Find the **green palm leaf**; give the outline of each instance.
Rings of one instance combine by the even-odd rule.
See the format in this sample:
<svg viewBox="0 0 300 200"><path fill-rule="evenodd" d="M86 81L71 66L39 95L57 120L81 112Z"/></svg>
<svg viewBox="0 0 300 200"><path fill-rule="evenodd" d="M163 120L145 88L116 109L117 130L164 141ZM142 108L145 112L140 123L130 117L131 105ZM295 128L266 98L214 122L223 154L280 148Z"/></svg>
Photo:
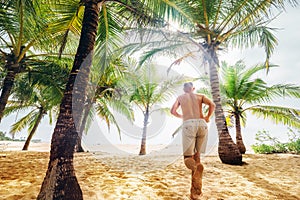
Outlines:
<svg viewBox="0 0 300 200"><path fill-rule="evenodd" d="M257 105L248 109L252 111L253 115L254 114L265 119L267 118L270 119L277 124L279 123L293 127L298 128L300 128L300 109L289 108L287 107L269 106L261 105Z"/></svg>
<svg viewBox="0 0 300 200"><path fill-rule="evenodd" d="M38 114L38 110L36 109L35 109L31 111L30 112L15 123L11 126L10 133L14 134L15 133L19 132L25 128L25 127L30 125L36 118Z"/></svg>

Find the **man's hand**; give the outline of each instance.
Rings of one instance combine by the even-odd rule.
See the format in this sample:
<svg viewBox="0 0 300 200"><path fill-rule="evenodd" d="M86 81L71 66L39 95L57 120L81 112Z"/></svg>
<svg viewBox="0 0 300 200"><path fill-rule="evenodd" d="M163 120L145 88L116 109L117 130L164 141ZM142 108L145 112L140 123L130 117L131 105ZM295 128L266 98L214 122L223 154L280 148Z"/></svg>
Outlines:
<svg viewBox="0 0 300 200"><path fill-rule="evenodd" d="M211 121L210 120L208 116L205 116L204 119L207 123Z"/></svg>

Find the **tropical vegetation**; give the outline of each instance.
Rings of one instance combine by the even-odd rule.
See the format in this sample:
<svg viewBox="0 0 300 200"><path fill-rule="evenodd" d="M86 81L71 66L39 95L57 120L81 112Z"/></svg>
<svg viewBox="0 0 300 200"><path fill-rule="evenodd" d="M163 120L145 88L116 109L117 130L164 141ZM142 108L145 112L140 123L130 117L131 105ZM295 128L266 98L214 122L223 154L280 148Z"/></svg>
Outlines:
<svg viewBox="0 0 300 200"><path fill-rule="evenodd" d="M165 102L171 98L174 94L178 88L183 82L187 80L187 77L180 76L166 77L162 76L162 74L158 75L156 71L157 67L150 63L148 65L144 66L138 70L137 68L132 69L134 70L136 76L135 79L131 79L128 84L128 89L129 101L135 104L143 114L143 124L141 144L139 155L145 155L146 153L147 127L149 122L149 118L153 112L159 112L169 111L169 108L157 108L158 105Z"/></svg>
<svg viewBox="0 0 300 200"><path fill-rule="evenodd" d="M121 138L121 131L118 123L115 117L116 112L121 114L131 121L133 120L134 114L130 104L124 96L127 96L123 89L122 83L127 77L130 81L132 76L125 65L125 63L119 59L117 59L112 62L110 66L103 71L97 72L99 70L97 65L92 67L92 71L95 71L91 75L90 81L90 85L87 89L88 93L84 107L83 115L81 123L79 126L79 137L76 146L76 152L83 152L84 150L81 144L83 133L87 131L91 123L96 115L105 121L109 130L113 123L117 128L118 132Z"/></svg>
<svg viewBox="0 0 300 200"><path fill-rule="evenodd" d="M44 4L40 1L23 0L17 1L7 0L0 4L0 44L1 48L0 55L0 59L3 64L0 70L3 74L2 81L0 101L0 121L2 118L4 113L3 113L14 86L15 79L21 74L25 73L29 73L33 71L37 71L41 68L45 68L49 63L44 61L47 56L59 55L55 51L63 41L59 38L62 37L65 26L58 28L54 28L55 21L50 17L48 4Z"/></svg>
<svg viewBox="0 0 300 200"><path fill-rule="evenodd" d="M6 137L6 133L2 131L0 131L0 141L12 141L13 139L7 136Z"/></svg>
<svg viewBox="0 0 300 200"><path fill-rule="evenodd" d="M17 91L19 87L17 81L21 81L30 82L31 72L39 71L46 68L49 62L45 62L49 56L56 56L61 59L68 55L74 58L72 69L67 75L61 100L57 119L51 142L51 150L48 168L37 199L82 199L83 195L76 177L73 163L74 151L82 129L86 127L85 116L90 109L84 106L90 102L99 105L100 112L104 105L100 103L106 96L102 92L98 92L98 99L88 99L89 88L92 62L97 57L101 71L114 66L110 64L116 59L115 49L120 48L124 39L122 34L124 30L147 27L163 28L170 25L170 22L178 23L183 29L175 34L186 37L184 41L172 40L168 36L163 34L164 41L160 40L158 45L154 43L149 47L157 46L153 51L144 51L144 62L155 53L172 48L180 49L180 44L192 44L196 46L196 50L185 53L173 63L178 63L191 56L196 52L204 52L203 61L196 62L208 64L210 73L210 82L213 99L216 105L216 120L219 136L219 155L222 162L232 164L242 164L241 154L229 135L221 102L217 69L219 65L217 52L229 45L237 47L252 47L258 45L264 47L267 55L265 66L269 67L268 60L273 51L277 41L268 25L272 17L270 11L276 9L283 10L287 3L296 5L298 1L292 0L286 1L278 0L274 1L260 0L225 1L219 0L188 1L150 0L113 0L109 1L91 0L68 0L64 1L52 0L44 1L22 0L4 0L0 5L0 49L1 77L0 116L1 120L5 111L8 102L16 100L17 105L27 105L31 108L37 103L44 107L43 100L48 98L46 94L36 92L47 89L41 84L30 84L32 91L29 96L25 95L26 103L13 98L13 90ZM154 90L156 85L146 84L146 88ZM132 101L139 101L138 95L132 95ZM136 94L141 94L136 86ZM114 120L107 115L105 119ZM101 90L102 84L96 87ZM172 42L177 44L170 46ZM51 110L50 106L45 110ZM37 116L35 122L39 121ZM186 43L187 39L191 43Z"/></svg>
<svg viewBox="0 0 300 200"><path fill-rule="evenodd" d="M265 154L278 153L291 153L300 154L300 140L299 129L297 132L289 127L288 133L289 139L289 141L284 143L279 141L279 139L270 135L269 131L264 130L260 131L257 133L255 138L257 142L256 144L251 146L255 153Z"/></svg>
<svg viewBox="0 0 300 200"><path fill-rule="evenodd" d="M58 107L60 103L62 96L63 92L63 88L65 85L68 72L69 74L69 69L64 66L60 66L63 64L69 64L61 60L56 62L62 64L60 65L51 62L47 65L37 71L32 72L20 75L16 80L12 93L12 98L9 100L3 115L5 116L22 111L26 112L29 111L26 115L16 121L11 127L10 134L15 134L21 131L28 126L28 136L22 150L28 150L29 144L37 129L44 116L48 114L49 118L51 124L53 120L57 115Z"/></svg>
<svg viewBox="0 0 300 200"><path fill-rule="evenodd" d="M241 153L244 154L246 150L242 137L241 129L241 125L245 125L247 117L246 113L250 112L259 117L270 119L276 124L280 123L289 126L289 127L300 128L300 109L285 106L271 105L270 103L276 100L284 101L284 98L289 97L300 98L300 86L289 84L275 84L270 86L260 78L258 78L260 72L265 70L265 66L262 64L247 68L243 61L240 60L233 65L229 65L223 61L220 70L220 92L222 99L222 103L227 119L233 119L234 122L232 123L235 127L236 137L236 143ZM203 88L202 92L209 95L209 89ZM273 65L268 66L271 68L276 67Z"/></svg>
<svg viewBox="0 0 300 200"><path fill-rule="evenodd" d="M82 21L82 28L78 47L72 69L65 89L63 98L60 106L60 110L52 138L51 145L51 154L47 172L37 199L43 199L50 198L57 199L61 198L72 199L82 199L82 193L75 174L73 163L74 150L78 136L78 129L75 127L81 124L83 111L86 95L86 91L93 58L93 52L96 40L101 48L95 52L100 52L101 62L103 69L108 66L110 60L111 48L116 44L110 39L118 36L121 30L130 22L135 22L141 25L146 23L151 24L158 24L157 18L154 19L155 14L152 10L148 10L147 2L139 1L107 1L99 2L95 0L81 2L84 7L84 13ZM99 30L99 37L96 36ZM64 174L62 177L57 174Z"/></svg>
<svg viewBox="0 0 300 200"><path fill-rule="evenodd" d="M290 5L297 5L297 1L293 1L245 0L224 1L220 0L204 0L202 1L192 0L188 2L177 0L171 1L157 0L152 2L158 5L163 1L172 8L177 11L168 13L173 21L179 23L181 34L186 37L193 48L188 52L183 53L174 63L180 62L191 57L198 57L198 68L202 64L208 66L210 79L210 83L213 101L216 105L215 117L219 138L218 153L222 162L230 164L242 164L242 156L237 146L230 137L221 102L218 72L219 64L219 58L218 53L228 47L246 48L258 46L264 48L266 55L265 67L269 69L269 59L277 44L276 38L274 34L274 29L268 26L271 21L277 16L271 14L284 10L285 6ZM174 41L169 39L169 37L165 37L155 45L152 44L152 50L146 51L145 58L150 57L155 54L176 49L178 49L178 44L174 46ZM199 52L203 53L199 57Z"/></svg>

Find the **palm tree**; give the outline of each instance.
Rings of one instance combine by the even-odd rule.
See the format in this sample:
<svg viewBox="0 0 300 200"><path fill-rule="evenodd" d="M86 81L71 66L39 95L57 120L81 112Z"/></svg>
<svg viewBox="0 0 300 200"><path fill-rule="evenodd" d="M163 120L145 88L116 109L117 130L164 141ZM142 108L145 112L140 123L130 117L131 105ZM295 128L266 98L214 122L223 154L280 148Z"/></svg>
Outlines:
<svg viewBox="0 0 300 200"><path fill-rule="evenodd" d="M62 101L60 105L60 110L54 131L51 142L51 150L50 159L47 172L41 187L41 189L37 199L82 199L82 193L75 174L73 163L73 159L74 149L78 135L75 125L74 117L75 118L81 115L82 111L81 107L79 105L76 110L72 109L72 101L84 102L84 98L77 98L73 100L73 94L80 94L84 97L86 84L87 85L90 66L90 60L91 60L97 33L99 12L98 1L89 1L85 4L85 8L80 39L77 51L73 65L64 93ZM78 81L81 83L82 89L74 85L77 75L81 71L84 76ZM89 60L86 62L83 60Z"/></svg>
<svg viewBox="0 0 300 200"><path fill-rule="evenodd" d="M117 127L119 134L121 133L117 122L114 115L113 111L120 113L127 117L127 119L132 120L133 118L133 112L131 107L127 101L121 97L124 95L120 93L120 82L124 79L128 78L130 75L124 64L120 59L115 59L104 71L100 73L100 76L100 77L93 78L97 80L90 82L92 82L91 86L87 90L94 94L87 95L88 97L86 100L82 121L80 125L79 131L79 135L76 147L76 152L83 152L84 150L81 144L83 132L89 128L89 125L93 118L95 114L105 121L109 129L112 123ZM96 74L99 76L99 74L94 73L99 70L96 65L96 67L92 67L92 77Z"/></svg>
<svg viewBox="0 0 300 200"><path fill-rule="evenodd" d="M221 72L221 81L220 85L222 100L223 98L222 104L225 108L225 111L228 119L235 118L236 139L236 143L241 153L244 154L246 150L242 137L241 130L241 124L246 124L246 113L251 112L259 117L267 118L273 120L276 124L279 123L293 127L298 128L300 127L300 120L298 116L300 115L300 110L295 108L280 106L273 106L269 104L276 98L291 97L300 98L300 87L289 84L277 84L269 86L261 78L253 78L257 73L265 69L265 65L258 65L247 69L245 65L242 61L238 61L232 66L227 65L226 63L222 63ZM268 67L274 67L272 64ZM208 92L204 90L200 92Z"/></svg>
<svg viewBox="0 0 300 200"><path fill-rule="evenodd" d="M10 131L11 134L14 134L18 132L27 127L29 133L25 143L22 150L28 150L29 145L31 140L35 133L43 117L47 114L49 115L50 123L52 123L53 115L57 114L57 109L62 97L63 92L63 88L66 82L67 75L69 72L68 68L60 67L62 66L52 63L45 68L41 68L38 72L34 72L28 73L18 77L15 83L15 86L12 92L12 100L8 100L8 105L4 112L4 117L12 113L21 111L22 110L29 110L30 112L13 124Z"/></svg>
<svg viewBox="0 0 300 200"><path fill-rule="evenodd" d="M208 65L210 78L210 83L213 101L216 105L215 114L215 121L218 129L219 141L218 151L221 162L229 164L242 164L242 156L229 134L222 106L221 101L218 73L219 61L217 53L228 46L242 48L260 46L264 48L266 53L266 60L265 65L268 69L270 55L271 55L277 43L276 37L273 34L274 29L267 26L272 19L272 12L278 10L283 10L287 2L293 6L297 5L297 0L286 1L278 0L273 1L265 0L246 0L234 1L212 0L192 0L187 3L186 1L174 0L175 1L161 0L179 12L177 14L182 17L173 18L173 21L178 22L187 32L180 32L183 36L188 37L190 44L195 45L204 53L203 57L204 63ZM164 38L165 42L159 41L161 48L155 47L153 51L149 51L145 56L146 58L156 53L167 49L168 45L174 48L173 43L169 38ZM179 62L189 57L196 55L194 51L190 51L181 56L175 63ZM160 0L155 0L152 4L158 4Z"/></svg>
<svg viewBox="0 0 300 200"><path fill-rule="evenodd" d="M182 76L170 77L159 77L155 72L155 67L149 64L148 66L144 66L143 68L139 70L135 67L133 70L136 76L135 79L131 79L129 84L127 88L129 88L129 101L134 103L142 112L144 117L141 144L139 155L146 155L146 150L147 128L149 122L149 118L152 112L159 111L164 111L164 108L158 109L154 109L157 104L163 103L170 99L174 94L179 85L188 79Z"/></svg>
<svg viewBox="0 0 300 200"><path fill-rule="evenodd" d="M37 5L30 1L25 2L23 1L18 1L13 3L8 1L9 2L1 3L0 8L1 12L0 13L0 27L1 33L0 37L1 47L1 58L5 64L4 69L6 73L3 83L0 99L0 121L3 116L3 113L17 74L23 72L26 68L26 63L24 63L26 56L27 52L34 42L29 39L36 40L33 38L28 38L31 33L35 38L43 27L43 23L39 18L36 11L38 5ZM29 21L34 21L32 20L36 18L38 20L34 23L29 25ZM24 44L28 43L28 45Z"/></svg>
<svg viewBox="0 0 300 200"><path fill-rule="evenodd" d="M93 51L96 39L99 21L103 26L99 27L99 32L101 44L102 60L101 65L105 68L109 62L110 47L113 45L110 40L111 36L117 35L128 22L133 21L139 24L148 23L157 24L159 22L151 9L147 5L148 1L131 1L115 0L111 1L89 0L84 0L80 3L84 6L84 13L82 21L82 26L80 38L77 51L73 65L64 93L62 101L60 105L60 110L52 138L51 143L51 148L50 159L45 177L39 194L37 199L82 199L82 193L75 174L73 163L74 150L78 136L78 131L76 128L82 121L83 105L86 101L85 97L91 63L93 56ZM74 107L71 105L77 105Z"/></svg>
<svg viewBox="0 0 300 200"><path fill-rule="evenodd" d="M262 79L256 78L251 80L254 75L265 68L263 65L257 66L247 69L245 69L245 65L240 61L233 66L226 66L222 67L224 81L221 85L221 92L227 108L230 108L226 111L229 115L229 117L234 117L236 130L236 142L239 149L242 154L245 153L246 149L243 143L241 131L241 119L244 125L246 121L246 111L249 111L258 116L271 119L276 123L282 123L289 126L300 127L300 120L295 116L299 116L300 110L295 109L290 107L274 106L267 104L278 97L300 97L300 87L288 84L279 84L268 86Z"/></svg>
<svg viewBox="0 0 300 200"><path fill-rule="evenodd" d="M1 62L4 66L0 70L6 74L3 78L3 82L1 86L0 107L0 122L2 118L4 110L14 85L15 79L19 74L26 73L45 67L45 63L44 60L45 56L53 55L53 51L58 46L57 41L61 41L63 42L61 38L65 36L64 32L66 24L60 27L56 23L55 18L50 20L49 16L50 16L48 4L44 4L40 1L26 0L7 0L0 4L0 56ZM70 26L77 23L73 20L71 24L67 24L72 28L72 32L76 32L75 26ZM66 44L61 46L66 47Z"/></svg>

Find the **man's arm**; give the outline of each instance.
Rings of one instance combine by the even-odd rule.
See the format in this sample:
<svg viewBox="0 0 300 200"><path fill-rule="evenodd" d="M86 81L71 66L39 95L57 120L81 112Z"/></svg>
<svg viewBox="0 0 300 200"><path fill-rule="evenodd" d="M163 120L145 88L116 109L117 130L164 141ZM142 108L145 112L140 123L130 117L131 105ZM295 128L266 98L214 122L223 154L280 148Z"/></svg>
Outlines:
<svg viewBox="0 0 300 200"><path fill-rule="evenodd" d="M178 98L173 105L171 109L171 114L179 118L182 118L182 115L177 112L178 107L179 109L180 104L178 100Z"/></svg>
<svg viewBox="0 0 300 200"><path fill-rule="evenodd" d="M209 122L210 121L210 117L211 117L215 109L215 105L213 101L212 101L204 95L203 98L203 103L209 106L209 109L207 114L204 118L206 122Z"/></svg>

